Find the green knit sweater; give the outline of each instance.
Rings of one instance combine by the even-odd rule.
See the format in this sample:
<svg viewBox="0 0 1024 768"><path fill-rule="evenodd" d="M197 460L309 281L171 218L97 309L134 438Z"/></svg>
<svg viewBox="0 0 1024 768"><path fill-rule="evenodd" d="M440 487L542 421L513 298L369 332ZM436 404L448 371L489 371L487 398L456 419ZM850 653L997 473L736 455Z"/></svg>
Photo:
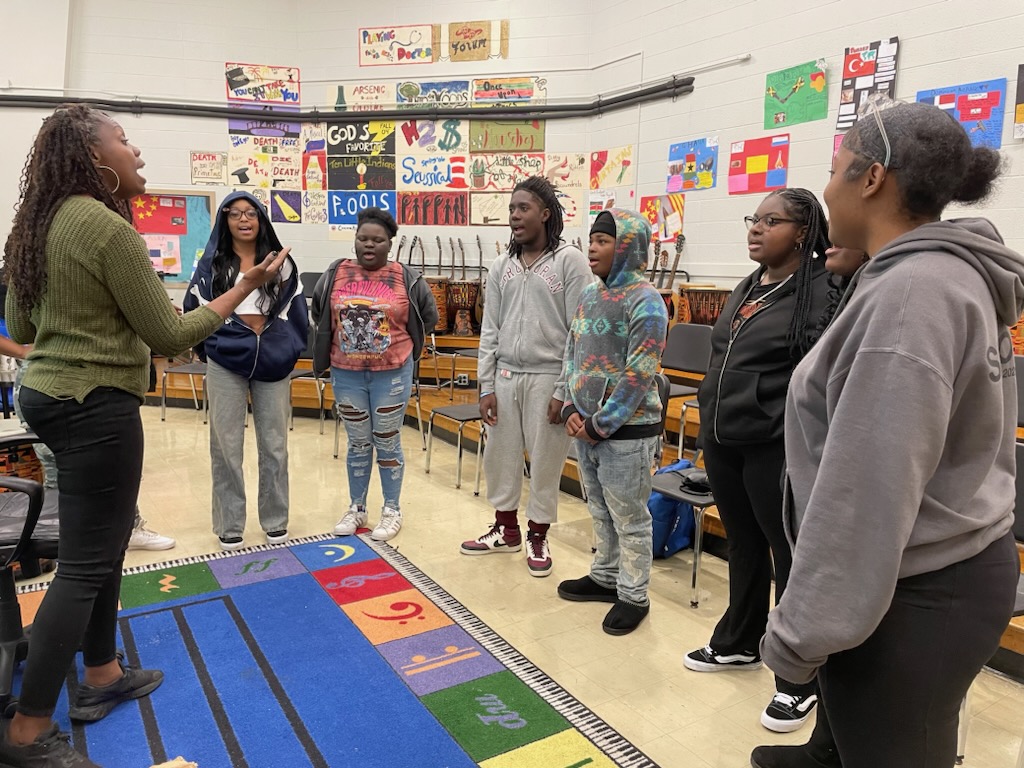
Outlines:
<svg viewBox="0 0 1024 768"><path fill-rule="evenodd" d="M215 311L204 306L179 318L151 264L144 241L129 223L96 199L76 195L63 203L54 216L48 233L46 251L46 287L30 316L17 305L18 286L11 284L6 303L6 317L11 338L22 344L34 343L23 385L57 399L75 399L80 402L96 387L115 387L143 398L148 387L149 349L166 356L177 355L214 332L224 321Z"/></svg>

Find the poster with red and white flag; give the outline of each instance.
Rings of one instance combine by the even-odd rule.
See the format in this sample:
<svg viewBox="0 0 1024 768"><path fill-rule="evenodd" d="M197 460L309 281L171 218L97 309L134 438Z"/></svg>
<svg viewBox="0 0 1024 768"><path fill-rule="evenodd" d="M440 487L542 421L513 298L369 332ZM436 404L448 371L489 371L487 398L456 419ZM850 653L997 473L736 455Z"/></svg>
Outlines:
<svg viewBox="0 0 1024 768"><path fill-rule="evenodd" d="M886 101L894 99L899 47L899 37L893 37L863 45L845 48L840 95L840 104L836 127L840 131L849 130L870 106L872 101Z"/></svg>
<svg viewBox="0 0 1024 768"><path fill-rule="evenodd" d="M917 101L933 105L950 113L964 128L974 146L983 146L998 150L1001 146L1002 127L1006 104L1007 78L999 79L921 91L917 95Z"/></svg>
<svg viewBox="0 0 1024 768"><path fill-rule="evenodd" d="M187 221L187 202L185 196L145 195L134 197L130 202L135 228L142 234L186 235L188 230Z"/></svg>

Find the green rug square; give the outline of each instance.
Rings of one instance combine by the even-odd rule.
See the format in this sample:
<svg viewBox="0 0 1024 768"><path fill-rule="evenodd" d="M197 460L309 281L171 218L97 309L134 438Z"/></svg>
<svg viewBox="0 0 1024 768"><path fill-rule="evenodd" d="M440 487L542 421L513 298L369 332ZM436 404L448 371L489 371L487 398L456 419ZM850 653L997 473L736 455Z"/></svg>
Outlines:
<svg viewBox="0 0 1024 768"><path fill-rule="evenodd" d="M123 577L121 587L121 603L123 608L132 608L220 590L220 586L207 564L203 563L186 565L157 570Z"/></svg>
<svg viewBox="0 0 1024 768"><path fill-rule="evenodd" d="M423 703L466 751L474 761L479 762L568 729L570 724L535 692L510 671L503 671L421 697Z"/></svg>

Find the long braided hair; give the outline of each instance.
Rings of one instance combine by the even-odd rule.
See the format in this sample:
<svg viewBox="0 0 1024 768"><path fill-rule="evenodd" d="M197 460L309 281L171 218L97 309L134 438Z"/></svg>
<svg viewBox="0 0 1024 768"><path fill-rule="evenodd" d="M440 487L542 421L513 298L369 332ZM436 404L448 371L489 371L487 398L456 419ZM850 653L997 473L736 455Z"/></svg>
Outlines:
<svg viewBox="0 0 1024 768"><path fill-rule="evenodd" d="M787 214L807 227L806 232L800 245L800 263L794 277L796 302L786 338L792 360L797 363L810 349L820 334L816 317L813 321L810 317L813 277L825 260L825 253L829 246L827 217L815 195L804 188L788 188L773 192L770 196L780 196ZM815 262L815 255L821 258L821 262Z"/></svg>
<svg viewBox="0 0 1024 768"><path fill-rule="evenodd" d="M47 275L46 242L53 217L65 200L76 195L85 195L98 200L130 222L132 218L128 201L114 198L104 182L89 150L99 142L98 132L106 115L83 104L59 108L45 119L24 164L12 228L4 249L4 258L9 284L14 287L19 307L27 314L37 305L46 287Z"/></svg>
<svg viewBox="0 0 1024 768"><path fill-rule="evenodd" d="M543 208L547 208L551 212L545 224L548 250L555 251L562 242L562 233L564 228L563 217L563 209L559 201L554 186L543 176L532 176L518 183L514 188L513 193L522 190L528 191L536 198ZM509 253L514 256L522 256L522 246L516 243L513 235L508 246Z"/></svg>

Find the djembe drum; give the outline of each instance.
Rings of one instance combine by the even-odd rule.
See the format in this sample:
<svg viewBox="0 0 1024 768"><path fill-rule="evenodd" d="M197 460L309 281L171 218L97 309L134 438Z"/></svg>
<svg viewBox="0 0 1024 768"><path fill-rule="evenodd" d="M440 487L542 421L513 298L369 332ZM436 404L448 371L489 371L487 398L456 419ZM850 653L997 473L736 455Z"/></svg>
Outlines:
<svg viewBox="0 0 1024 768"><path fill-rule="evenodd" d="M447 298L449 309L454 318L453 325L453 336L473 336L472 314L476 305L480 287L478 282L466 280L451 281L448 287L448 294Z"/></svg>
<svg viewBox="0 0 1024 768"><path fill-rule="evenodd" d="M690 324L714 325L721 313L732 291L715 288L688 288L680 291L680 296L686 303L686 311L681 311L681 317L688 315Z"/></svg>
<svg viewBox="0 0 1024 768"><path fill-rule="evenodd" d="M448 311L448 287L450 282L448 278L439 276L430 276L425 278L435 301L438 313L438 322L432 330L442 334L447 333L449 324Z"/></svg>
<svg viewBox="0 0 1024 768"><path fill-rule="evenodd" d="M670 288L656 288L666 305L669 321L671 322L675 315L674 291Z"/></svg>

